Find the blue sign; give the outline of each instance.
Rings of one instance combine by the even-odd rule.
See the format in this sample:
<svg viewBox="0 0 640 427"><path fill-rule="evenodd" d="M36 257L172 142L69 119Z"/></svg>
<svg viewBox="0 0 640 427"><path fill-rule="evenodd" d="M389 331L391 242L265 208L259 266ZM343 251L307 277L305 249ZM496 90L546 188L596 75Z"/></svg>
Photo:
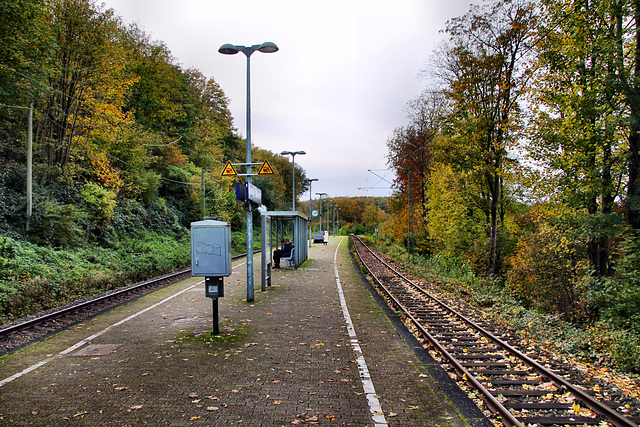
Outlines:
<svg viewBox="0 0 640 427"><path fill-rule="evenodd" d="M240 201L248 200L259 205L262 204L261 189L252 184L248 183L240 184L242 183L236 183L236 199Z"/></svg>

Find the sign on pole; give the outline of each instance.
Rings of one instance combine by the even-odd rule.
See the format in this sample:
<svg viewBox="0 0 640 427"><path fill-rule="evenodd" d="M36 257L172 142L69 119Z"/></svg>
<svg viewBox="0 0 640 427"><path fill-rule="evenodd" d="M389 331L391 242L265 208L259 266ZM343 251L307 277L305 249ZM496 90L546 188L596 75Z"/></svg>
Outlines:
<svg viewBox="0 0 640 427"><path fill-rule="evenodd" d="M225 166L221 175L222 176L237 176L237 173L235 169L230 161L228 161Z"/></svg>
<svg viewBox="0 0 640 427"><path fill-rule="evenodd" d="M269 163L268 160L265 160L258 173L258 175L261 175L274 174L274 172Z"/></svg>

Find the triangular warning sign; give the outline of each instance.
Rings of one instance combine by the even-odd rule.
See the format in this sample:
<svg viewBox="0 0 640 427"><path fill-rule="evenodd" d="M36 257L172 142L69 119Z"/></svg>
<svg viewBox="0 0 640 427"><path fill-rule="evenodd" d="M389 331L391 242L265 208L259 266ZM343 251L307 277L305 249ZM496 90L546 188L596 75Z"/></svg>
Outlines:
<svg viewBox="0 0 640 427"><path fill-rule="evenodd" d="M274 174L274 172L269 163L268 160L265 160L258 173L258 175Z"/></svg>
<svg viewBox="0 0 640 427"><path fill-rule="evenodd" d="M221 175L222 176L237 176L237 173L235 169L230 161L228 161L225 166Z"/></svg>

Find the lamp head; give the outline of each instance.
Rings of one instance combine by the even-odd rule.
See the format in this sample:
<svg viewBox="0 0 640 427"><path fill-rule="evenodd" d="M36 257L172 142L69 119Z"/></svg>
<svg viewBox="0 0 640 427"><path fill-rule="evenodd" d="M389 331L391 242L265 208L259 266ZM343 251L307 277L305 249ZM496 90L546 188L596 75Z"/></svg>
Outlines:
<svg viewBox="0 0 640 427"><path fill-rule="evenodd" d="M230 55L236 54L240 51L242 47L240 46L236 46L232 44L227 43L227 44L222 45L218 50L219 53Z"/></svg>
<svg viewBox="0 0 640 427"><path fill-rule="evenodd" d="M278 51L279 49L276 44L275 44L271 42L263 42L258 49L260 52L267 53L273 53Z"/></svg>

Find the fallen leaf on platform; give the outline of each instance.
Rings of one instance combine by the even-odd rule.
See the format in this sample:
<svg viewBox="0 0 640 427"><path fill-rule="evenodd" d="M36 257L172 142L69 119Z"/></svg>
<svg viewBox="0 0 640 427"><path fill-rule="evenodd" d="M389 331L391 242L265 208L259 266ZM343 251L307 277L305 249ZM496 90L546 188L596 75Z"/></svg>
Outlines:
<svg viewBox="0 0 640 427"><path fill-rule="evenodd" d="M219 408L214 406L210 406L205 409L208 411L218 411L219 409Z"/></svg>
<svg viewBox="0 0 640 427"><path fill-rule="evenodd" d="M326 414L324 417L327 419L334 419L335 417L335 416L330 414Z"/></svg>
<svg viewBox="0 0 640 427"><path fill-rule="evenodd" d="M190 419L190 421L192 421L200 419L200 417L198 416L192 416Z"/></svg>
<svg viewBox="0 0 640 427"><path fill-rule="evenodd" d="M279 405L283 403L282 401L274 401L273 404L275 405Z"/></svg>
<svg viewBox="0 0 640 427"><path fill-rule="evenodd" d="M187 396L190 398L197 398L198 396L198 394L194 393L192 393Z"/></svg>

